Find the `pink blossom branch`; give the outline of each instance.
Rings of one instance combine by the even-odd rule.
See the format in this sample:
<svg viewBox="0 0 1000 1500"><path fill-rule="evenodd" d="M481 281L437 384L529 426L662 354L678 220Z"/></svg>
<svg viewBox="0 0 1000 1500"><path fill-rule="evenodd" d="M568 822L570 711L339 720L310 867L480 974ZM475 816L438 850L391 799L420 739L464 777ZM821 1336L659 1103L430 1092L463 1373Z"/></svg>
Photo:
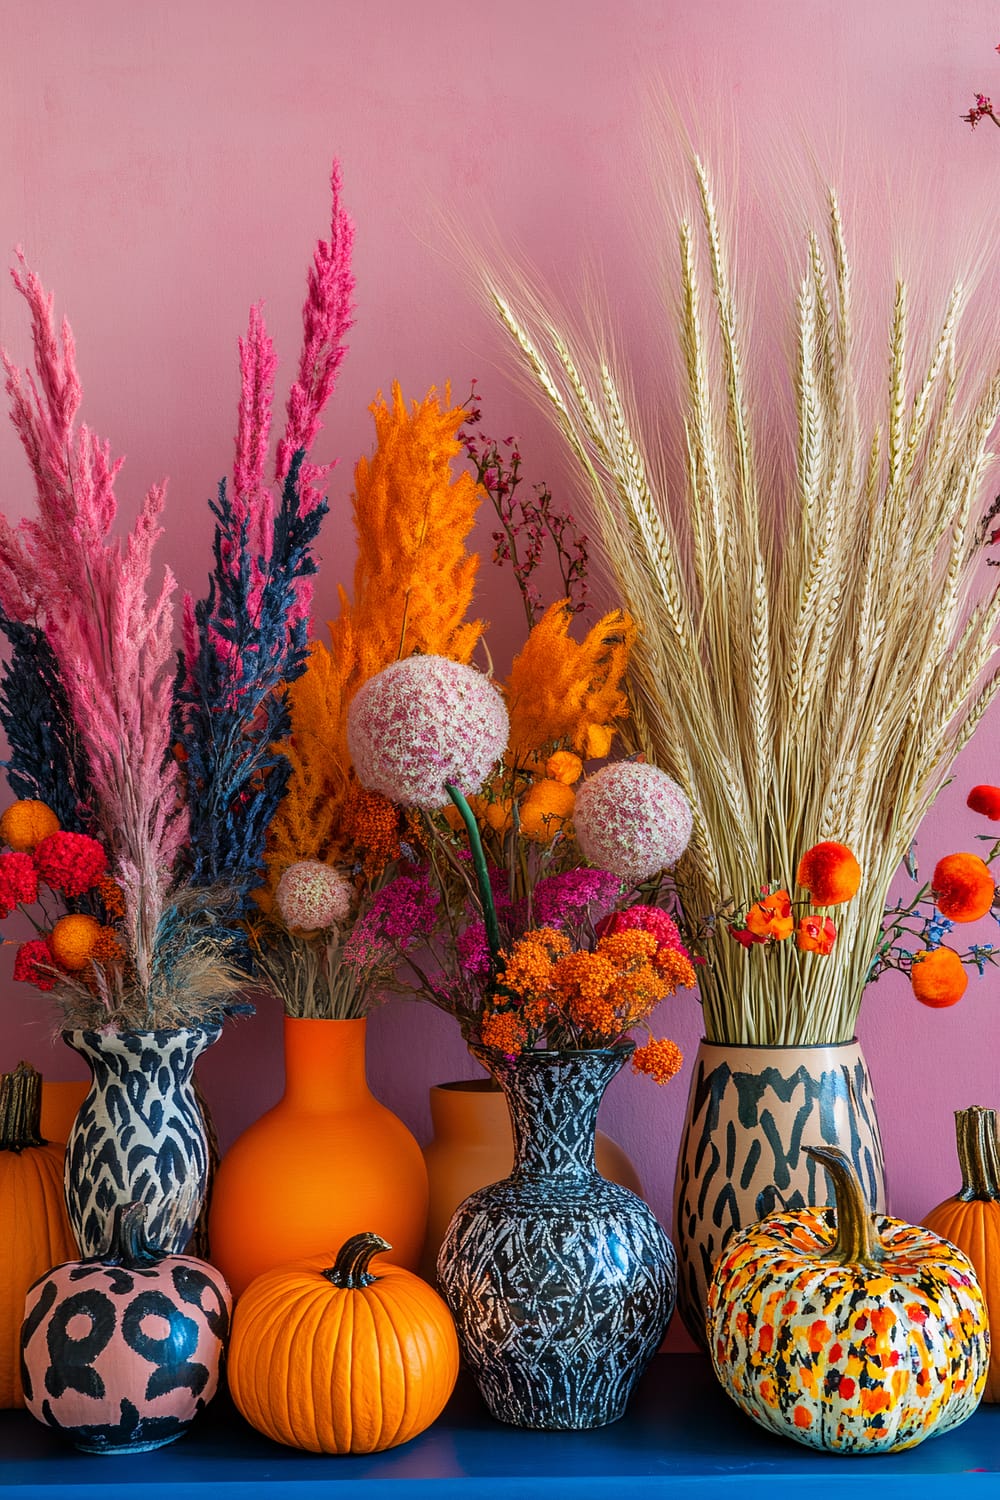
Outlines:
<svg viewBox="0 0 1000 1500"><path fill-rule="evenodd" d="M274 483L281 488L287 477L296 451L308 452L320 430L322 412L334 392L337 374L347 350L343 340L352 323L354 281L350 266L355 227L341 204L342 177L336 160L331 168L331 229L329 242L319 240L307 278L307 295L303 310L303 340L296 379L288 396L286 428L275 449ZM251 619L256 619L266 572L272 564L276 497L263 478L271 426L271 414L277 361L260 303L251 307L247 336L239 341L241 382L233 477L232 517L236 533L217 538L224 564L235 574L241 564L236 545L240 526L246 525L245 545L250 555L251 590L247 603ZM308 514L323 500L320 485L335 464L315 465L304 462L299 473L299 514ZM288 617L289 634L309 615L313 580L305 574L297 580L295 600ZM193 601L185 599L184 663L189 683L192 678L197 647ZM230 643L216 633L213 641L220 660L227 660L235 679L241 671ZM3 550L0 536L0 588L3 580Z"/></svg>
<svg viewBox="0 0 1000 1500"><path fill-rule="evenodd" d="M994 111L990 97L982 93L977 93L975 105L965 114L960 117L974 129L982 118L990 118L996 126L1000 129L1000 121ZM1000 44L994 50L1000 53Z"/></svg>
<svg viewBox="0 0 1000 1500"><path fill-rule="evenodd" d="M308 277L307 297L303 309L304 340L299 363L298 377L288 396L286 430L277 447L275 477L277 484L285 481L294 453L300 450L308 453L322 425L320 417L335 388L337 373L347 351L343 341L353 322L354 277L350 269L355 227L341 204L342 179L339 162L334 161L331 173L332 208L330 241L319 241ZM305 513L318 503L322 495L318 485L334 464L302 466L302 508Z"/></svg>
<svg viewBox="0 0 1000 1500"><path fill-rule="evenodd" d="M273 524L273 497L265 485L264 472L270 443L271 416L277 360L272 340L266 330L261 304L255 304L250 311L247 337L239 340L241 387L233 478L234 485L233 510L238 525L245 518L253 518L256 522L251 543L261 555L268 555L267 535Z"/></svg>

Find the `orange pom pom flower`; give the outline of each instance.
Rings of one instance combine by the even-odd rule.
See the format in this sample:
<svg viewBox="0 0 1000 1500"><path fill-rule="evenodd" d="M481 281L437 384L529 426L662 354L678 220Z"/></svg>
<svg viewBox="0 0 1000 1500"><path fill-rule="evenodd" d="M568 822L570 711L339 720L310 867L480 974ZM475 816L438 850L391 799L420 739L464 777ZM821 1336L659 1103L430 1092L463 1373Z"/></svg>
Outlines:
<svg viewBox="0 0 1000 1500"><path fill-rule="evenodd" d="M974 811L978 812L995 821L1000 819L1000 787L987 784L981 784L972 788L967 798L967 806Z"/></svg>
<svg viewBox="0 0 1000 1500"><path fill-rule="evenodd" d="M931 883L937 906L942 915L954 922L963 923L979 920L989 912L994 900L995 885L988 866L979 856L967 853L955 853L942 857L935 867Z"/></svg>
<svg viewBox="0 0 1000 1500"><path fill-rule="evenodd" d="M20 799L7 808L0 818L0 840L11 849L20 852L31 852L43 838L59 830L60 826L57 816L44 802L36 799Z"/></svg>
<svg viewBox="0 0 1000 1500"><path fill-rule="evenodd" d="M579 756L569 751L561 750L553 752L548 758L545 764L545 776L552 780L570 786L580 779L583 769L583 763Z"/></svg>
<svg viewBox="0 0 1000 1500"><path fill-rule="evenodd" d="M49 937L49 945L56 962L65 969L71 971L81 971L91 958L102 931L101 924L93 917L83 913L71 913L58 918Z"/></svg>
<svg viewBox="0 0 1000 1500"><path fill-rule="evenodd" d="M922 1003L933 1008L943 1008L955 1004L963 996L968 984L968 975L958 954L946 945L914 954L910 978L915 997Z"/></svg>
<svg viewBox="0 0 1000 1500"><path fill-rule="evenodd" d="M680 1069L683 1063L683 1055L676 1043L669 1039L652 1038L649 1042L635 1050L632 1056L631 1065L633 1073L649 1075L655 1083L662 1085L668 1082Z"/></svg>
<svg viewBox="0 0 1000 1500"><path fill-rule="evenodd" d="M808 890L814 904L825 907L849 901L857 892L861 877L860 867L849 847L834 841L825 841L812 846L801 858L796 875L796 883Z"/></svg>
<svg viewBox="0 0 1000 1500"><path fill-rule="evenodd" d="M519 807L520 828L523 835L533 841L545 843L551 841L572 816L576 799L572 786L550 778L545 778L534 783Z"/></svg>

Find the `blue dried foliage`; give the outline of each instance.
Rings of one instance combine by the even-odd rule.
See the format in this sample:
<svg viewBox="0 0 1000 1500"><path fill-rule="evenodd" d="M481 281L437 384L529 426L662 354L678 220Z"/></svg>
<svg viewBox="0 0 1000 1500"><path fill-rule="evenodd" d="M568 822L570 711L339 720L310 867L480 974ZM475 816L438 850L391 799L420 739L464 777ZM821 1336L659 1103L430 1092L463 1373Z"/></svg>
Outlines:
<svg viewBox="0 0 1000 1500"><path fill-rule="evenodd" d="M14 797L43 800L56 815L63 829L74 832L93 832L92 798L88 762L75 727L52 648L40 627L12 620L0 610L0 629L12 646L10 656L0 669L0 722L7 739L9 758L0 762Z"/></svg>
<svg viewBox="0 0 1000 1500"><path fill-rule="evenodd" d="M187 682L182 662L175 690L175 732L183 752L190 816L190 843L182 876L193 886L229 885L236 897L232 910L218 915L215 937L231 943L235 955L247 963L250 951L242 921L252 909L250 894L263 881L266 832L287 787L289 764L274 745L289 734L287 697L281 686L300 675L306 663L307 627L305 619L288 626L299 580L317 571L310 549L328 507L324 501L305 516L299 513L300 452L292 463L275 517L271 560L250 557L246 523L236 523L224 480L211 507L216 518L214 564L207 597L195 606L198 652L191 679ZM256 608L251 607L255 564L263 576ZM215 645L220 637L234 649L221 655Z"/></svg>

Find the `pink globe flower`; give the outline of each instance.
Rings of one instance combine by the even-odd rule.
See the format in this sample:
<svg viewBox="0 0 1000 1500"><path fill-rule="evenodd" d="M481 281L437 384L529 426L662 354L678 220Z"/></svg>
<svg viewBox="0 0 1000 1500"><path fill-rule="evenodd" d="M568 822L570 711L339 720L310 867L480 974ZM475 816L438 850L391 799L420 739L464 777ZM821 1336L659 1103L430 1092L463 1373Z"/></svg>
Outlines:
<svg viewBox="0 0 1000 1500"><path fill-rule="evenodd" d="M290 865L282 875L275 890L275 900L282 919L289 928L308 932L332 927L343 923L350 913L353 891L351 883L336 869L320 861L306 860Z"/></svg>
<svg viewBox="0 0 1000 1500"><path fill-rule="evenodd" d="M636 884L674 865L689 843L692 829L692 812L682 789L658 767L636 762L619 762L603 767L579 786L574 812L574 826L578 844L588 862L619 875L629 886Z"/></svg>
<svg viewBox="0 0 1000 1500"><path fill-rule="evenodd" d="M347 721L348 747L361 784L402 805L432 810L448 805L447 782L469 796L477 792L506 747L510 724L503 699L491 680L477 670L450 659L433 655L418 655L394 663L364 684L351 703Z"/></svg>

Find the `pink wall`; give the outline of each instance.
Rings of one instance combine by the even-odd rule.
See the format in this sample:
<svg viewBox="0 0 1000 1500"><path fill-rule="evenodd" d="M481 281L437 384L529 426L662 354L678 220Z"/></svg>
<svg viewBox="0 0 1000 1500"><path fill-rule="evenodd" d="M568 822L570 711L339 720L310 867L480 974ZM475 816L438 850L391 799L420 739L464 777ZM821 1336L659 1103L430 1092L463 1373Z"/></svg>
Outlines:
<svg viewBox="0 0 1000 1500"><path fill-rule="evenodd" d="M152 480L171 477L163 553L185 586L201 591L208 565L208 497L230 462L237 390L236 342L251 302L261 297L286 370L295 353L306 262L327 221L326 179L332 155L342 160L346 201L357 223L358 322L319 453L336 456L316 613L321 621L352 561L346 509L353 460L371 445L367 402L397 378L409 397L450 379L460 397L477 374L486 397L488 429L518 432L533 477L562 483L556 439L510 380L504 352L474 303L435 223L441 210L477 229L489 218L560 284L586 248L607 264L627 327L640 328L645 290L631 275L622 218L644 134L640 102L653 77L685 95L696 118L733 105L741 138L761 160L802 124L839 154L847 183L863 164L888 181L895 210L919 223L929 251L950 249L974 217L996 205L1000 142L987 122L973 138L958 119L977 89L1000 91L1000 14L989 0L615 0L510 0L478 7L452 0L355 7L329 0L182 0L153 8L117 0L35 0L0 11L0 247L22 244L76 331L88 422L129 457L118 491L127 510ZM926 1012L891 978L867 995L861 1029L878 1091L894 1211L914 1217L956 1188L951 1111L972 1103L997 1104L998 979L987 976L953 1012ZM470 1070L454 1028L429 1009L391 1002L372 1019L373 1085L424 1136L427 1085ZM254 1020L235 1023L207 1060L205 1074L225 1140L273 1101L281 1087L276 1011L264 1008ZM654 1208L667 1220L686 1079L663 1091L625 1076L611 1088L604 1122L638 1161ZM963 802L970 783L999 780L996 715L971 747L921 838L926 860L982 830ZM77 1060L48 1042L52 1019L41 996L7 987L0 1015L0 1062L27 1055L54 1074L70 1075ZM0 429L1 505L14 516L29 502L28 475L12 434ZM520 615L508 578L486 573L481 608L509 650ZM21 363L29 356L23 309L4 280L0 287L0 338ZM673 1018L676 1038L692 1052L700 1031L696 1002L679 997Z"/></svg>

